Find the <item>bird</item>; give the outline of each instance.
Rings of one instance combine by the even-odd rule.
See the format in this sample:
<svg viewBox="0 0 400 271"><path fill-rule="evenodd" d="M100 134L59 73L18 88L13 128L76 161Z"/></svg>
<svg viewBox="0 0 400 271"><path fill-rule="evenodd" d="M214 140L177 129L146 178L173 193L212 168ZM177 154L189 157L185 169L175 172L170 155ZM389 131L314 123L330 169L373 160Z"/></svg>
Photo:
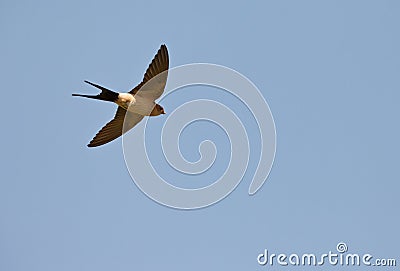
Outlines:
<svg viewBox="0 0 400 271"><path fill-rule="evenodd" d="M87 146L90 147L97 147L113 141L132 128L137 124L146 116L156 116L165 114L164 108L155 102L163 93L167 82L169 63L169 57L166 45L162 44L152 61L149 65L145 73L142 81L130 91L126 93L118 93L94 83L85 80L84 82L101 90L98 95L72 94L72 96L76 96L105 101L112 102L118 105L114 118L105 125L94 137Z"/></svg>

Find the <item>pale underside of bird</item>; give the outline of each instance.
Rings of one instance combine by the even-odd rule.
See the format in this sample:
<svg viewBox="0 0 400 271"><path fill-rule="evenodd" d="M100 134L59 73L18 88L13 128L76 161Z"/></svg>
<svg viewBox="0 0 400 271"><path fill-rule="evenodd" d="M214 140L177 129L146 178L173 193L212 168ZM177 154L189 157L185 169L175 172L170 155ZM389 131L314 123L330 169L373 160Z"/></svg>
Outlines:
<svg viewBox="0 0 400 271"><path fill-rule="evenodd" d="M169 58L167 48L164 44L160 48L147 69L142 82L127 93L118 93L88 81L85 82L101 90L101 93L97 95L73 94L72 95L117 103L118 107L114 118L103 127L88 144L88 147L96 147L107 143L119 137L124 133L131 129L146 116L157 116L161 114L165 114L163 107L154 102L163 94L167 79L169 64Z"/></svg>

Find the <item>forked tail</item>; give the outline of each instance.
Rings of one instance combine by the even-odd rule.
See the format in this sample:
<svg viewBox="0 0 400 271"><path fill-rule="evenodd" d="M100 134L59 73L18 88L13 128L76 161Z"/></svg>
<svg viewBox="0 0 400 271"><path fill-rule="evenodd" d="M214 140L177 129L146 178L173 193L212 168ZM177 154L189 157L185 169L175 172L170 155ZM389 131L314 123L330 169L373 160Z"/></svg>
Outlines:
<svg viewBox="0 0 400 271"><path fill-rule="evenodd" d="M103 87L85 80L84 82L89 84L101 90L101 93L97 95L93 95L77 94L72 94L72 96L76 96L88 98L96 99L100 100L113 102L117 101L118 97L118 93L115 92Z"/></svg>

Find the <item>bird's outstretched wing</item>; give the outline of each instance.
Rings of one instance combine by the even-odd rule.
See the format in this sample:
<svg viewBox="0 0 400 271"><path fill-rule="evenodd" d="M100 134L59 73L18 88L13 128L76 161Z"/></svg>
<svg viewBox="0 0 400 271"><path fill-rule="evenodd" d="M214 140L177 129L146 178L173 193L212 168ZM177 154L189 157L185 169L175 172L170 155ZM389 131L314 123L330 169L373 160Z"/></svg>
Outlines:
<svg viewBox="0 0 400 271"><path fill-rule="evenodd" d="M107 143L119 137L126 132L132 128L143 119L144 116L131 112L127 111L121 107L118 107L117 111L114 117L114 119L107 123L95 136L88 145L88 147L96 147ZM125 115L127 119L125 123L125 128L124 123Z"/></svg>
<svg viewBox="0 0 400 271"><path fill-rule="evenodd" d="M151 63L147 69L143 79L141 83L131 90L130 93L134 95L136 94L150 99L155 100L161 96L164 90L166 84L168 73L169 63L169 59L167 47L163 43Z"/></svg>

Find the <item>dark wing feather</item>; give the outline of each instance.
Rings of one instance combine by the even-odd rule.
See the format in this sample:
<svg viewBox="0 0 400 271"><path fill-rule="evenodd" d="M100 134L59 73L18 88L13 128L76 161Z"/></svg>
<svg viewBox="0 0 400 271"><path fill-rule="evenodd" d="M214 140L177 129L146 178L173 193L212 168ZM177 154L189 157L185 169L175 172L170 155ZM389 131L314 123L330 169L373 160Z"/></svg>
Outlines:
<svg viewBox="0 0 400 271"><path fill-rule="evenodd" d="M135 113L129 112L119 106L114 117L114 119L107 123L95 136L88 145L88 147L96 147L107 143L119 137L126 132L132 128L143 119L144 116ZM130 114L126 116L128 118L126 122L124 128L124 120L126 114Z"/></svg>
<svg viewBox="0 0 400 271"><path fill-rule="evenodd" d="M169 64L169 59L167 47L163 43L147 69L143 79L141 83L131 90L130 93L135 95L140 89L140 95L148 96L154 100L161 96L164 90L166 84L168 72ZM152 79L157 76L157 78L151 82L148 82Z"/></svg>

